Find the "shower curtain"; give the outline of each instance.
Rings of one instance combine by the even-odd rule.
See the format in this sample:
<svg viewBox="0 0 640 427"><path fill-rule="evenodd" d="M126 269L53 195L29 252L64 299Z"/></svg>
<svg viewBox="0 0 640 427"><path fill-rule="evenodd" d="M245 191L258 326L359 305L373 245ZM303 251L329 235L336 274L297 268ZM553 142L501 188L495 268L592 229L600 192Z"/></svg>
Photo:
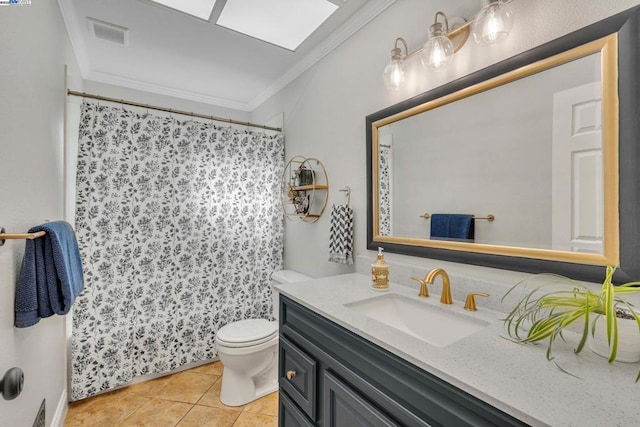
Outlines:
<svg viewBox="0 0 640 427"><path fill-rule="evenodd" d="M230 322L247 318L271 317L270 275L282 266L283 240L283 219L279 194L279 184L284 164L283 136L221 127L213 123L136 113L119 108L84 102L81 113L76 194L76 230L85 270L85 290L77 300L73 316L71 398L77 400L126 383L139 375L168 372L188 363L215 357L214 338L219 328Z"/></svg>
<svg viewBox="0 0 640 427"><path fill-rule="evenodd" d="M392 205L393 195L392 193L393 185L392 179L393 175L393 165L392 134L379 136L379 151L378 155L379 163L378 179L379 185L378 203L379 207L379 234L382 236L388 236L393 234L393 203Z"/></svg>

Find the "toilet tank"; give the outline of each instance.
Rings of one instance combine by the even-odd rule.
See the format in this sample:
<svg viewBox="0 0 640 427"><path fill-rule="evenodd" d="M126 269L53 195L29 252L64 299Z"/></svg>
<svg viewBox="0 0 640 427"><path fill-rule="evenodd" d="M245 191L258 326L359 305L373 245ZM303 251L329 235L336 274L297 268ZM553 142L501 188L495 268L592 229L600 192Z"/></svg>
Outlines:
<svg viewBox="0 0 640 427"><path fill-rule="evenodd" d="M272 273L271 284L273 303L273 317L278 320L279 316L279 293L277 289L273 285L292 283L305 281L314 279L313 278L304 274L291 270L279 270Z"/></svg>

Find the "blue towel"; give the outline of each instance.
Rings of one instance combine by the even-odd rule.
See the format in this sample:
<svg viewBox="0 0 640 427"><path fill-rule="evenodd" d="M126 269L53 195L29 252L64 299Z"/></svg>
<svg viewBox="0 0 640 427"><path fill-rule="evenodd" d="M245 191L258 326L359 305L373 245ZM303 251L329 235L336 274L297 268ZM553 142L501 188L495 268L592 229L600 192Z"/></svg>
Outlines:
<svg viewBox="0 0 640 427"><path fill-rule="evenodd" d="M46 235L36 239L26 241L25 251L22 266L15 293L15 327L27 327L38 323L40 319L48 317L54 314L63 315L68 313L75 299L82 290L84 284L81 259L74 231L70 225L62 220L39 225L30 229L29 233L45 231Z"/></svg>
<svg viewBox="0 0 640 427"><path fill-rule="evenodd" d="M459 239L466 240L474 240L474 220L473 215L457 214L433 214L431 217L431 238Z"/></svg>

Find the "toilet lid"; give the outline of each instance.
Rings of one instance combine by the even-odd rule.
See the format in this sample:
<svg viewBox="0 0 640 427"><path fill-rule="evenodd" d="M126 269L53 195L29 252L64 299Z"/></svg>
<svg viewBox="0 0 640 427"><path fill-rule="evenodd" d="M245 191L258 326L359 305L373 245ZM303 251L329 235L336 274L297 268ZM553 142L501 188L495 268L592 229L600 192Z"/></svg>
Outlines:
<svg viewBox="0 0 640 427"><path fill-rule="evenodd" d="M265 319L247 319L227 324L218 331L216 338L220 344L230 347L241 347L259 344L269 340L278 335L278 326L277 322L272 322Z"/></svg>

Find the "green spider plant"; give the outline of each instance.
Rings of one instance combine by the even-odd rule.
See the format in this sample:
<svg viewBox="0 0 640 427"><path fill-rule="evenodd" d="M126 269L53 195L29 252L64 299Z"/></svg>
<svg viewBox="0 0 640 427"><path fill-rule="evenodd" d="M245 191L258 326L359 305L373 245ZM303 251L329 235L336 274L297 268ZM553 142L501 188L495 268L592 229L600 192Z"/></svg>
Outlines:
<svg viewBox="0 0 640 427"><path fill-rule="evenodd" d="M574 351L579 354L587 342L589 333L593 334L597 318L604 315L607 337L610 350L609 364L615 360L618 347L618 328L616 308L621 308L635 318L640 332L640 318L630 303L618 295L622 295L640 292L640 282L630 282L615 287L611 281L616 268L607 267L606 276L599 293L594 292L578 282L562 276L547 273L535 275L516 284L503 296L502 301L515 290L524 288L523 295L517 304L504 320L508 335L516 342L528 344L548 339L546 355L548 360L553 360L552 349L556 339L561 338L564 342L563 330L576 322L582 322L582 332L580 340ZM530 287L528 286L533 279L544 280L543 284ZM636 378L636 383L640 378L640 372Z"/></svg>

